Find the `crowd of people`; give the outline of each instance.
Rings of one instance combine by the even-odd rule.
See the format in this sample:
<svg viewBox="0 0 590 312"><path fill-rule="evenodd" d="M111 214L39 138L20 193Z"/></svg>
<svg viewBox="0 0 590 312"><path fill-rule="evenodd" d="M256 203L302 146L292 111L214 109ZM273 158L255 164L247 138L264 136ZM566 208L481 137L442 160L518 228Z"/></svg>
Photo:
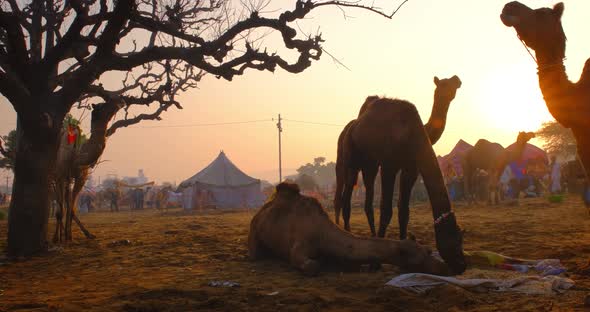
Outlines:
<svg viewBox="0 0 590 312"><path fill-rule="evenodd" d="M525 197L537 197L547 194L560 194L564 192L566 187L562 178L562 164L558 163L555 157L552 157L549 167L544 169L540 169L534 164L512 163L506 167L500 178L499 184L500 196L503 198L515 198L522 195ZM453 166L450 163L443 171L446 184L451 200L455 201L464 199L464 181L463 176L458 175L455 171ZM479 200L488 200L489 174L484 170L478 170L474 179L474 186L472 191Z"/></svg>

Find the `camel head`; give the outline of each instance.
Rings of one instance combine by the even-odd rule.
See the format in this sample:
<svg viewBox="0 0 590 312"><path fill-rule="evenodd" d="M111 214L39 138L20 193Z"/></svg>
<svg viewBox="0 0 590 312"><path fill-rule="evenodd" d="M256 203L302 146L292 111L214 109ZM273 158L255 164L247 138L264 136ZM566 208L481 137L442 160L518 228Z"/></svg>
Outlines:
<svg viewBox="0 0 590 312"><path fill-rule="evenodd" d="M463 251L463 232L457 224L454 214L450 214L439 223L435 225L436 245L441 257L442 257L450 268L452 274L460 274L464 272L466 268L466 263Z"/></svg>
<svg viewBox="0 0 590 312"><path fill-rule="evenodd" d="M460 88L462 83L458 76L454 75L453 77L444 79L440 79L435 76L434 78L434 82L436 86L435 93L435 99L439 99L448 106L453 99L455 98L457 89Z"/></svg>
<svg viewBox="0 0 590 312"><path fill-rule="evenodd" d="M502 22L509 27L514 27L520 39L528 46L537 52L537 56L540 53L548 57L563 59L565 56L565 47L566 37L561 24L561 19L564 9L564 5L562 2L558 3L552 8L541 8L534 10L516 1L505 4L500 17Z"/></svg>
<svg viewBox="0 0 590 312"><path fill-rule="evenodd" d="M402 270L409 272L416 272L439 275L449 275L450 271L447 265L433 256L431 249L420 244L415 241L415 238L412 238L400 241L399 248L399 258L401 261L399 265Z"/></svg>
<svg viewBox="0 0 590 312"><path fill-rule="evenodd" d="M518 134L516 142L521 144L525 144L532 139L535 138L535 133L533 132L524 132L522 131Z"/></svg>

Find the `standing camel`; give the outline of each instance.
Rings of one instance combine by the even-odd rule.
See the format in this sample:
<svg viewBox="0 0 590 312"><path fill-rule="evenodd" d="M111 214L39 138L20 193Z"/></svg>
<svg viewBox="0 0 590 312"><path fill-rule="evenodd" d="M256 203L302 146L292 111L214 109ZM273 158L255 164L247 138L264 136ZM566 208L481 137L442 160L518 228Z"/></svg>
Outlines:
<svg viewBox="0 0 590 312"><path fill-rule="evenodd" d="M500 144L490 142L484 139L478 140L474 147L467 151L462 162L464 178L464 188L467 200L471 202L475 201L475 182L478 169L485 170L488 174L488 180L487 184L488 194L488 203L499 203L498 192L498 185L502 172L508 164L521 158L527 143L531 139L535 137L535 134L531 132L519 132L516 141L515 148L511 150L504 149Z"/></svg>
<svg viewBox="0 0 590 312"><path fill-rule="evenodd" d="M501 15L501 20L507 27L514 27L520 40L535 52L538 69L539 84L548 109L554 118L562 125L567 128L571 128L577 143L579 158L588 179L590 167L590 109L590 59L586 60L580 80L576 83L570 82L565 70L564 62L566 43L566 37L562 26L561 19L564 9L564 3L558 3L552 8L542 8L534 10L518 2L514 1L505 5Z"/></svg>
<svg viewBox="0 0 590 312"><path fill-rule="evenodd" d="M356 182L359 169L363 170L364 177L367 168L376 171L377 165L381 165L382 193L379 235L383 237L392 216L392 205L395 176L400 169L412 168L416 167L418 172L422 175L432 206L437 247L442 257L455 273L462 273L465 269L465 262L462 246L462 234L454 216L438 163L426 130L414 105L406 101L384 98L380 98L370 103L364 113L350 126L344 138L344 146L345 156L353 158L345 159L345 164L355 166L345 169L344 189L342 193L343 215L345 222L349 227L348 223L350 215L350 203L353 187ZM374 183L374 175L372 179L365 179L367 187ZM355 153L345 153L350 151L349 147L354 147Z"/></svg>
<svg viewBox="0 0 590 312"><path fill-rule="evenodd" d="M374 184L379 165L366 159L362 165L354 162L360 158L356 154L363 153L354 148L354 144L347 137L349 130L355 126L357 118L347 124L340 135L338 141L338 146L336 170L337 185L334 203L337 225L339 221L339 216L342 208L345 229L350 231L350 200L343 200L344 181L348 170L352 170L351 175L358 176L358 170L362 172L366 190L365 211L372 235L376 235L373 210ZM428 122L424 127L431 143L435 144L440 138L445 128L448 109L456 94L457 89L461 86L461 80L456 75L447 79L440 79L434 76L434 82L436 86L431 116ZM416 165L402 168L400 180L400 193L398 203L398 219L400 230L400 239L405 239L407 235L407 227L409 219L409 203L412 189L418 175L418 169ZM366 99L359 112L358 119L380 98L376 96L371 96ZM390 218L386 223L380 222L379 236L384 237L393 212L389 211ZM357 182L355 178L353 186Z"/></svg>

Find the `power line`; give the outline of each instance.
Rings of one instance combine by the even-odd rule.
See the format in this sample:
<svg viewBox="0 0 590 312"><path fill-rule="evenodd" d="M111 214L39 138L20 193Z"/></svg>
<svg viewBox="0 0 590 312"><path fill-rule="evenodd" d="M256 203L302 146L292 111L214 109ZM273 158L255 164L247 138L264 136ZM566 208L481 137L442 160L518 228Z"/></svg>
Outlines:
<svg viewBox="0 0 590 312"><path fill-rule="evenodd" d="M337 124L318 122L305 121L299 120L283 119L283 121L287 121L299 123L312 124L316 125L333 126L346 126L342 124Z"/></svg>
<svg viewBox="0 0 590 312"><path fill-rule="evenodd" d="M189 127L197 127L208 126L229 125L238 124L257 123L274 121L271 119L264 119L262 120L256 120L242 121L230 122L208 123L195 124L173 125L152 126L134 127L135 128L168 128Z"/></svg>

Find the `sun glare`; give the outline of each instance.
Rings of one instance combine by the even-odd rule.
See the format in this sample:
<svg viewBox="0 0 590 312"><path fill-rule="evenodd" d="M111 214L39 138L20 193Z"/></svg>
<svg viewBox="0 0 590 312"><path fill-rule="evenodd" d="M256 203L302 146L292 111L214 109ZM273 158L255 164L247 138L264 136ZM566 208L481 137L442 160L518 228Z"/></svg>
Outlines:
<svg viewBox="0 0 590 312"><path fill-rule="evenodd" d="M483 83L481 93L483 97L480 108L482 114L487 122L502 130L519 131L533 131L538 129L543 124L541 123L553 119L547 109L540 90L535 70L530 68L530 66L516 65L499 68L490 73L486 78L482 79Z"/></svg>

